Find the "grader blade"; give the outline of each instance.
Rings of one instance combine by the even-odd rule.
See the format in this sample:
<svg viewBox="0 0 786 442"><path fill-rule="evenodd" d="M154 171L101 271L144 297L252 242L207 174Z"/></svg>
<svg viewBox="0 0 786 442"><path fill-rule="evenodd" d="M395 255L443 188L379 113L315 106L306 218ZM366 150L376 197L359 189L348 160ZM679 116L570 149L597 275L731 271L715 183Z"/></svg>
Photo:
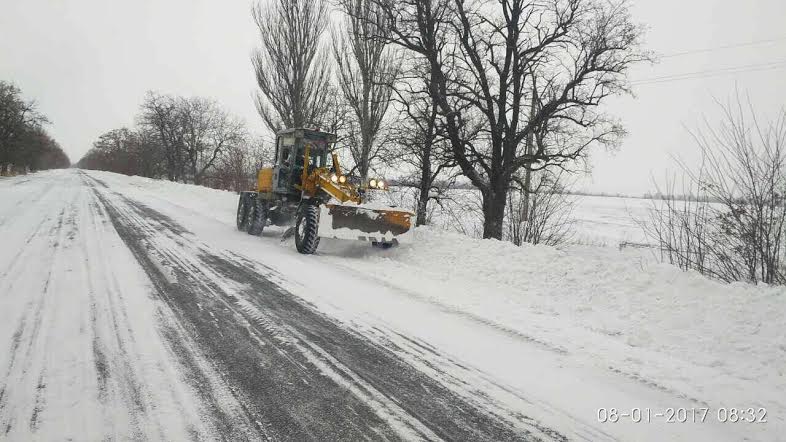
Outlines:
<svg viewBox="0 0 786 442"><path fill-rule="evenodd" d="M342 204L326 204L320 208L319 237L369 241L379 243L390 243L395 244L409 241L411 226L411 218L413 214L407 211L394 208L372 208L360 205Z"/></svg>

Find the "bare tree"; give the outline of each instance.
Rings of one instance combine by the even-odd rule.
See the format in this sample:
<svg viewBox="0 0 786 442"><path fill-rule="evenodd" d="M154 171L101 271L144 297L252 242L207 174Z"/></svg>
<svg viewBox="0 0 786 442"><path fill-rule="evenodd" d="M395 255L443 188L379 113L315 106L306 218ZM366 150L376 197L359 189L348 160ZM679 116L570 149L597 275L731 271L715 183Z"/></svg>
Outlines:
<svg viewBox="0 0 786 442"><path fill-rule="evenodd" d="M127 128L122 128L109 131L103 134L95 141L91 150L81 158L77 164L80 168L104 170L127 175L134 175L150 177L154 177L159 170L161 159L160 155L161 151L156 139L143 131L134 131Z"/></svg>
<svg viewBox="0 0 786 442"><path fill-rule="evenodd" d="M681 180L683 187L680 194L677 190L676 178L673 178L663 187L657 185L659 198L653 200L646 220L638 221L647 237L655 243L660 259L677 266L683 270L695 270L704 275L728 281L739 279L739 271L731 261L712 259L713 255L721 256L725 254L726 245L717 228L717 212L705 191L688 177L684 176ZM701 168L697 175L703 177L705 172Z"/></svg>
<svg viewBox="0 0 786 442"><path fill-rule="evenodd" d="M141 133L145 134L145 143L142 147L150 148L157 147L161 150L160 156L164 159L164 169L169 180L174 181L191 181L197 184L201 183L206 172L213 167L222 150L233 144L241 144L246 141L247 133L243 121L227 113L214 100L198 97L178 97L148 92L141 107L141 112L138 118ZM153 155L151 150L147 155Z"/></svg>
<svg viewBox="0 0 786 442"><path fill-rule="evenodd" d="M141 106L141 113L138 118L139 124L147 129L158 138L158 144L162 147L167 178L171 181L177 181L185 179L185 135L178 120L179 116L176 98L168 95L163 95L148 91Z"/></svg>
<svg viewBox="0 0 786 442"><path fill-rule="evenodd" d="M572 215L575 201L567 192L562 182L565 172L561 171L554 173L548 170L534 172L527 170L528 180L518 180L508 194L508 202L506 209L507 239L517 245L521 245L525 243L536 244L557 245L565 243L571 239L573 232L573 220ZM531 187L524 188L521 184L525 182Z"/></svg>
<svg viewBox="0 0 786 442"><path fill-rule="evenodd" d="M626 0L611 2L596 0L556 0L533 2L523 0L477 1L451 0L376 0L391 24L391 41L420 55L431 67L431 92L442 113L455 160L465 176L479 189L483 198L484 238L501 238L507 193L512 179L520 169L565 165L585 155L587 147L595 144L613 145L624 132L613 120L597 109L605 97L628 91L626 74L630 65L649 58L640 48L641 30L631 22ZM475 117L481 120L483 136L473 141L462 136ZM533 134L550 139L528 154L522 147L524 139ZM539 106L531 113L531 90L536 90Z"/></svg>
<svg viewBox="0 0 786 442"><path fill-rule="evenodd" d="M137 117L138 127L133 130L125 129L113 130L102 135L89 153L79 161L80 167L108 170L120 173L154 177L164 174L169 180L202 184L206 176L215 166L225 149L247 143L248 135L244 122L221 108L214 100L198 97L187 98L148 92L145 97Z"/></svg>
<svg viewBox="0 0 786 442"><path fill-rule="evenodd" d="M256 99L258 110L269 129L275 132L282 128L303 127L319 127L326 109L329 80L328 58L321 48L321 38L327 26L327 8L324 0L274 0L266 6L258 2L251 11L260 33L262 48L255 51L252 61L259 90Z"/></svg>
<svg viewBox="0 0 786 442"><path fill-rule="evenodd" d="M187 159L189 168L189 174L195 184L201 184L205 172L213 166L223 150L231 146L244 144L247 139L245 124L239 119L230 115L218 106L215 101L198 97L191 98L181 98L177 100L176 124L180 124L183 135L185 155Z"/></svg>
<svg viewBox="0 0 786 442"><path fill-rule="evenodd" d="M262 137L250 137L245 144L231 144L223 152L217 163L212 186L235 191L241 191L253 188L259 167L271 164L273 155L274 147L273 143L266 142Z"/></svg>
<svg viewBox="0 0 786 442"><path fill-rule="evenodd" d="M0 81L0 169L4 164L23 163L28 166L32 166L32 162L35 152L28 148L31 137L36 137L42 133L42 126L50 121L38 111L36 101L24 99L20 89L11 83Z"/></svg>
<svg viewBox="0 0 786 442"><path fill-rule="evenodd" d="M353 134L352 123L352 110L346 102L340 89L333 85L328 86L328 93L325 113L322 119L320 128L327 132L337 135L337 145L346 144Z"/></svg>
<svg viewBox="0 0 786 442"><path fill-rule="evenodd" d="M140 176L154 178L160 177L164 172L163 164L164 162L164 152L156 133L145 127L139 127L131 133L131 137L129 141L131 150L134 152L134 160L136 165L134 174Z"/></svg>
<svg viewBox="0 0 786 442"><path fill-rule="evenodd" d="M333 35L333 50L337 68L338 81L346 101L354 114L357 131L349 144L357 172L362 182L367 182L371 162L379 152L382 145L379 141L383 121L391 102L392 84L396 77L398 70L396 58L392 52L386 48L388 31L386 18L381 12L374 0L340 0L339 3L345 15L344 31L336 30Z"/></svg>
<svg viewBox="0 0 786 442"><path fill-rule="evenodd" d="M401 108L400 121L393 127L392 134L396 141L392 156L407 169L412 170L412 174L398 181L399 186L411 187L417 190L416 202L416 225L423 225L427 223L429 201L447 198L447 191L454 180L456 175L444 176L456 166L450 151L450 144L446 138L442 121L439 115L438 106L429 94L428 75L422 71L429 68L421 63L417 65L404 77L395 91L395 104Z"/></svg>
<svg viewBox="0 0 786 442"><path fill-rule="evenodd" d="M217 163L211 186L227 190L241 191L251 189L253 182L253 174L249 171L253 167L254 161L247 146L243 145L233 145L225 149L221 157Z"/></svg>
<svg viewBox="0 0 786 442"><path fill-rule="evenodd" d="M702 166L696 169L681 164L687 178L688 196L678 200L673 193L673 185L666 190L667 197L653 208L650 221L646 226L646 232L654 238L668 260L684 269L690 269L727 281L744 281L786 284L786 165L786 111L781 111L773 120L766 122L761 121L750 103L745 104L738 96L734 104L722 105L724 119L717 127L707 123L705 128L694 134L703 156Z"/></svg>

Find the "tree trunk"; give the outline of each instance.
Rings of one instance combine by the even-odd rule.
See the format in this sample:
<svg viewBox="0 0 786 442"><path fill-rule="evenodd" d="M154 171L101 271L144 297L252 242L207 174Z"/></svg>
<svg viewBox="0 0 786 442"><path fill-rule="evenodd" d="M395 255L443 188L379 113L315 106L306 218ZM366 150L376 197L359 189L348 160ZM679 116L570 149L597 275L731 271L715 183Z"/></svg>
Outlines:
<svg viewBox="0 0 786 442"><path fill-rule="evenodd" d="M191 164L193 184L198 185L202 184L201 183L201 175L198 171L197 163L195 159L194 159Z"/></svg>
<svg viewBox="0 0 786 442"><path fill-rule="evenodd" d="M491 238L495 239L502 240L504 214L506 203L507 191L504 187L501 189L490 189L483 197L483 203L484 225L483 238L487 239Z"/></svg>
<svg viewBox="0 0 786 442"><path fill-rule="evenodd" d="M360 167L361 183L368 183L369 161L370 153L372 148L371 125L370 111L369 106L371 90L370 79L365 71L363 74L363 100L359 124L359 128L361 133L361 154Z"/></svg>
<svg viewBox="0 0 786 442"><path fill-rule="evenodd" d="M427 206L429 198L428 194L429 190L428 188L424 189L421 185L420 194L418 200L417 207L417 211L416 226L426 225L427 221Z"/></svg>
<svg viewBox="0 0 786 442"><path fill-rule="evenodd" d="M371 148L370 143L371 145L370 137L367 136L367 131L361 128L361 155L360 162L358 170L360 175L361 182L367 185L369 177L369 155Z"/></svg>
<svg viewBox="0 0 786 442"><path fill-rule="evenodd" d="M432 142L427 140L424 146L423 159L421 163L421 171L418 202L417 207L417 213L416 226L426 225L427 219L427 209L432 181L431 162L431 156Z"/></svg>

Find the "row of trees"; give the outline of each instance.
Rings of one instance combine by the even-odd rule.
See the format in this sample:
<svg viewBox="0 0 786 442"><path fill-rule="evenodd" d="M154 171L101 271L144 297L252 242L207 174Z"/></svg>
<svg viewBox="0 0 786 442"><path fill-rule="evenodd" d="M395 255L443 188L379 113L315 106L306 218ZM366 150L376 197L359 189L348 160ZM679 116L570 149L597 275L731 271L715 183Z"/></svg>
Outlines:
<svg viewBox="0 0 786 442"><path fill-rule="evenodd" d="M35 102L24 98L20 89L12 83L0 81L0 172L22 172L28 170L38 170L70 167L70 162L68 157L57 143L49 135L43 127L50 121L39 111Z"/></svg>
<svg viewBox="0 0 786 442"><path fill-rule="evenodd" d="M514 219L530 221L531 199L538 191L554 193L548 177L578 169L590 148L596 145L614 147L625 133L616 120L600 109L607 97L628 92L627 72L632 65L650 58L641 48L641 28L631 21L627 0L550 0L535 2L520 0L338 0L340 20L331 17L325 0L270 0L252 10L263 43L252 59L259 89L257 104L266 126L274 131L283 127L308 126L337 131L349 149L356 173L364 180L372 169L395 165L404 174L401 182L417 189L418 223L425 222L429 202L442 196L440 185L461 174L482 196L483 237L503 239L511 190L525 195ZM330 21L337 23L327 38Z"/></svg>
<svg viewBox="0 0 786 442"><path fill-rule="evenodd" d="M190 98L147 92L136 118L136 127L132 129L124 128L112 130L100 136L92 148L78 163L79 167L104 170L131 175L150 177L164 177L170 180L210 185L215 187L237 190L248 188L259 160L269 158L263 154L264 146L261 140L250 135L243 121L225 111L214 100L194 96Z"/></svg>

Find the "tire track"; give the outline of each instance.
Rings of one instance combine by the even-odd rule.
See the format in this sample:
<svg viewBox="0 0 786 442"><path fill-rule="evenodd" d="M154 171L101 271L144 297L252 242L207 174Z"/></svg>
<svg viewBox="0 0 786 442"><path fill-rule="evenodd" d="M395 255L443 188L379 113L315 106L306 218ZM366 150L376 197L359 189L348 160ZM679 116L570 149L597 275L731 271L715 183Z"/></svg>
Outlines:
<svg viewBox="0 0 786 442"><path fill-rule="evenodd" d="M157 318L168 325L176 323L166 306L153 297L148 279L118 235L92 190L84 184L77 171L63 171L38 175L18 191L5 188L0 200L0 209L11 216L0 230L7 253L0 254L0 308L5 320L0 325L0 440L221 440L251 440L259 431L245 431L252 426L234 404L226 386L216 382L217 376L209 370L196 346L184 339L185 333L171 326L158 328ZM182 372L180 352L203 369L196 374ZM176 335L180 347L168 346L165 334ZM14 211L15 201L25 201L25 211ZM200 388L212 394L199 397ZM222 418L223 426L213 424Z"/></svg>
<svg viewBox="0 0 786 442"><path fill-rule="evenodd" d="M19 323L12 338L8 364L2 388L3 398L0 402L0 425L5 424L5 435L9 434L16 424L14 416L4 414L8 407L5 398L5 392L9 382L22 385L36 365L42 365L38 358L46 346L46 341L41 334L44 323L43 317L45 313L53 267L66 236L63 226L66 222L66 201L55 219L45 218L37 225L33 232L25 241L26 246L19 251L11 265L3 277L18 264L23 265L27 262L20 258L25 256L29 259L38 259L31 249L42 246L41 242L47 243L46 248L50 250L45 261L46 274L41 290L35 292L35 297L26 303L25 309L19 319ZM37 377L33 405L28 425L32 431L36 431L40 414L44 411L45 403L43 396L45 388L43 367ZM49 221L53 221L48 233L43 239L38 235ZM14 278L8 283L9 292L13 286Z"/></svg>
<svg viewBox="0 0 786 442"><path fill-rule="evenodd" d="M200 270L198 266L155 243L156 228L146 225L141 218L134 221L128 218L140 214L122 213L99 194L118 232L146 270L161 296L172 308L182 326L208 355L248 413L248 420L254 423L260 437L266 435L276 439L343 439L396 438L395 433L385 427L384 423L359 400L347 397L346 390L338 388L318 372L304 372L308 362L281 344L278 337L248 321L219 294L220 290L210 278L199 278ZM150 257L151 249L155 249L176 271L178 283L170 283ZM359 428L346 418L358 414L356 421L363 424Z"/></svg>

